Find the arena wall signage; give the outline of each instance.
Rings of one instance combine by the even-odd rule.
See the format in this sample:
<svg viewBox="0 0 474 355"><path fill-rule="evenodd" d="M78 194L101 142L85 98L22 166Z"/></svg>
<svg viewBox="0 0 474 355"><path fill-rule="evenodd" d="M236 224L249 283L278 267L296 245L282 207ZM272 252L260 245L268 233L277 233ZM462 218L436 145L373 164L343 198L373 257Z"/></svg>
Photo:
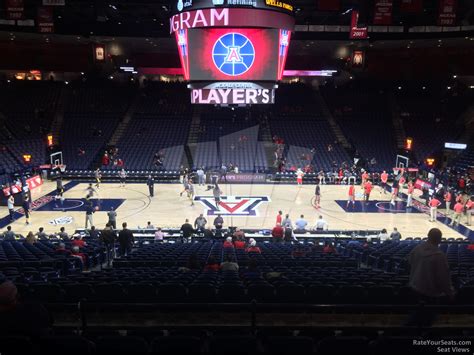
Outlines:
<svg viewBox="0 0 474 355"><path fill-rule="evenodd" d="M176 14L170 18L170 33L185 29L217 27L259 27L285 29L291 31L294 27L295 21L293 17L286 14L268 10L261 10L242 8L215 8L211 9L203 9L187 11Z"/></svg>
<svg viewBox="0 0 474 355"><path fill-rule="evenodd" d="M274 104L274 90L270 89L193 89L191 92L191 104L215 104L219 105L244 104L246 105L251 104Z"/></svg>
<svg viewBox="0 0 474 355"><path fill-rule="evenodd" d="M261 9L272 9L272 11L287 13L292 14L294 9L292 2L276 0L177 0L171 9L172 13L178 13L184 11L213 8L238 8Z"/></svg>

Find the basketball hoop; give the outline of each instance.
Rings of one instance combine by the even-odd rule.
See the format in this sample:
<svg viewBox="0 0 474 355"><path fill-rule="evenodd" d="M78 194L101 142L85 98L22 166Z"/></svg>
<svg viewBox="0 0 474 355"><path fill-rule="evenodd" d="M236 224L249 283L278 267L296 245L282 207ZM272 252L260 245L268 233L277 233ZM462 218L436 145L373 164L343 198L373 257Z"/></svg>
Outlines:
<svg viewBox="0 0 474 355"><path fill-rule="evenodd" d="M56 168L60 168L58 169L62 172L60 173L64 173L66 169L66 165L61 164L56 166L54 167Z"/></svg>

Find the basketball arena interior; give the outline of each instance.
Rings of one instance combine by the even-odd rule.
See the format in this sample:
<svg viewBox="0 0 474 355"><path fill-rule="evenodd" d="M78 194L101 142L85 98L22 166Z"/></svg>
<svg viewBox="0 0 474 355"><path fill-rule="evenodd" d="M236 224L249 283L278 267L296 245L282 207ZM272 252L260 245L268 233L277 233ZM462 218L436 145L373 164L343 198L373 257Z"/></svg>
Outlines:
<svg viewBox="0 0 474 355"><path fill-rule="evenodd" d="M242 353L391 354L474 353L474 326L474 186L474 1L468 0L0 0L0 354L35 353Z"/></svg>

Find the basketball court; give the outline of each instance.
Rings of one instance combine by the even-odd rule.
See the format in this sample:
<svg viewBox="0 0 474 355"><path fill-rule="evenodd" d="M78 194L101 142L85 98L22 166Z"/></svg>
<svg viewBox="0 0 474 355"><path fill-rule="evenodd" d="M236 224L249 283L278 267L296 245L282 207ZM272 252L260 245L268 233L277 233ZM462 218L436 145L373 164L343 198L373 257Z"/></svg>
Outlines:
<svg viewBox="0 0 474 355"><path fill-rule="evenodd" d="M219 186L223 192L222 203L218 211L212 196L212 191L206 191L206 186L195 186L196 194L193 207L184 193L181 198L182 184L155 184L155 197L149 198L147 184L128 184L123 188L117 183L103 183L92 201L100 209L93 215L95 227L102 229L107 221L107 212L112 206L117 212L117 226L126 221L130 228L144 227L149 220L155 227L170 228L180 227L187 217L192 224L195 218L202 212L210 224L218 213L224 217L225 226L235 226L243 228L270 229L274 226L276 217L279 210L289 214L293 224L302 213L312 227L320 214L327 222L330 230L374 230L386 228L389 233L396 226L404 238L424 236L430 228L435 226L441 229L444 237L456 238L473 236L472 228L464 225L454 228L448 226L442 209L438 212L438 222L429 222L429 217L425 207L415 202L415 206L407 209L405 202L399 199L394 207L389 202L391 194L381 194L378 186L373 190L368 203L362 202L362 189L356 185L357 197L355 208L346 208L348 185L321 185L321 209L313 207L314 185L278 184L223 184ZM78 228L83 228L85 221L85 199L88 182L64 181L65 190L63 203L55 198L56 182L45 181L43 185L34 190L30 225L26 225L24 216L18 207L15 216L16 220L11 224L14 231L25 235L30 231L36 232L39 227L44 227L47 233L58 232L63 225L68 233L72 233ZM9 222L7 208L2 206L0 210L0 226L3 230Z"/></svg>

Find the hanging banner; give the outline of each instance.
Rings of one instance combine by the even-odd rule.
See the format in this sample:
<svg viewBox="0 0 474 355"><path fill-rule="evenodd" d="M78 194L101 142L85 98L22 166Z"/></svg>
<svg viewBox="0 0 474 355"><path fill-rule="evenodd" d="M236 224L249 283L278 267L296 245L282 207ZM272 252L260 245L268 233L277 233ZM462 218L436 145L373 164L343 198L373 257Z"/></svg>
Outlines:
<svg viewBox="0 0 474 355"><path fill-rule="evenodd" d="M37 18L38 32L43 33L52 33L54 32L54 28L53 9L50 7L38 7Z"/></svg>
<svg viewBox="0 0 474 355"><path fill-rule="evenodd" d="M375 3L373 24L376 25L390 25L392 22L392 15L393 1L391 0L376 0Z"/></svg>
<svg viewBox="0 0 474 355"><path fill-rule="evenodd" d="M6 7L7 19L14 20L23 19L24 5L23 0L5 0L6 2Z"/></svg>
<svg viewBox="0 0 474 355"><path fill-rule="evenodd" d="M340 0L318 0L318 10L321 11L339 11L340 9Z"/></svg>
<svg viewBox="0 0 474 355"><path fill-rule="evenodd" d="M359 15L359 11L355 10L353 10L351 16L351 18L350 39L366 39L367 37L367 27L360 27L362 28L357 27Z"/></svg>
<svg viewBox="0 0 474 355"><path fill-rule="evenodd" d="M401 12L410 13L418 13L422 12L423 8L423 0L401 0L400 6L400 10Z"/></svg>
<svg viewBox="0 0 474 355"><path fill-rule="evenodd" d="M441 26L451 26L455 25L456 21L457 4L457 0L439 0L439 8L438 25Z"/></svg>

